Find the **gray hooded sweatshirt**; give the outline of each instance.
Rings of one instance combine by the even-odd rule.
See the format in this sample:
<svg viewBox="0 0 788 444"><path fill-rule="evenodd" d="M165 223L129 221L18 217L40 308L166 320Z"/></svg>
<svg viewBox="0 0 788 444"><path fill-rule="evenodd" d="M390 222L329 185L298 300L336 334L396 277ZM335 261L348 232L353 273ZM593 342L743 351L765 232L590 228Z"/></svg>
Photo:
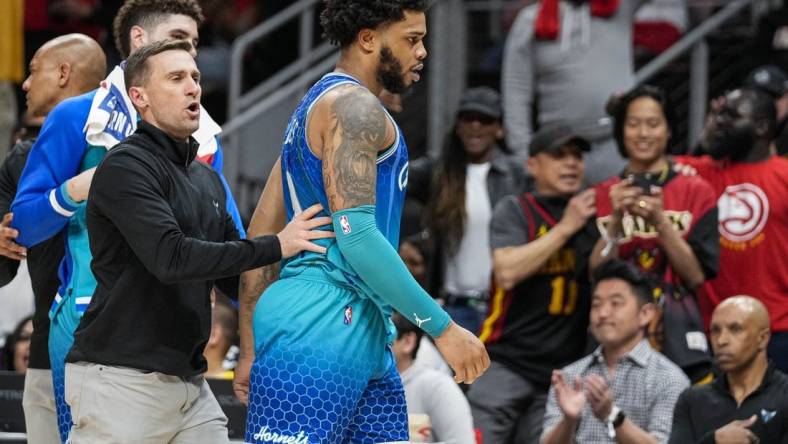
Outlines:
<svg viewBox="0 0 788 444"><path fill-rule="evenodd" d="M532 131L531 107L535 100L537 104L539 125L562 122L570 125L593 143L592 152L586 155L586 183L596 183L620 172L625 163L618 153L612 138L612 125L605 112L605 105L612 93L627 91L634 84L633 61L633 20L635 12L644 0L621 0L618 10L609 18L591 16L589 3L576 4L559 0L560 25L559 34L555 40L539 40L534 37L534 25L540 5L536 3L522 9L512 27L506 43L502 74L502 92L507 143L519 157L527 158Z"/></svg>

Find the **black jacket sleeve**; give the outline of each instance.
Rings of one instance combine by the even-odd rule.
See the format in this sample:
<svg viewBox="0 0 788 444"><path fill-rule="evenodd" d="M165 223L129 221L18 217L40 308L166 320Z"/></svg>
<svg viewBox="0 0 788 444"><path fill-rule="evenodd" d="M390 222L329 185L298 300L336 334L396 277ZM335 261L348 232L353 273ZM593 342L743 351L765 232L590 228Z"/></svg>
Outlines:
<svg viewBox="0 0 788 444"><path fill-rule="evenodd" d="M158 178L156 166L129 152L121 151L109 154L100 165L92 181L88 202L113 223L147 270L162 282L170 284L179 282L213 280L237 275L246 270L256 268L281 260L281 249L277 236L263 236L248 240L239 240L227 242L212 242L186 236L181 229Z"/></svg>
<svg viewBox="0 0 788 444"><path fill-rule="evenodd" d="M18 181L26 162L27 154L33 141L23 141L13 147L0 167L0 218L9 212L11 204L14 200L17 189ZM16 275L19 264L19 261L2 256L0 256L0 287L8 284Z"/></svg>
<svg viewBox="0 0 788 444"><path fill-rule="evenodd" d="M228 277L222 278L215 281L214 285L226 296L233 300L238 300L238 295L240 282L239 281L240 275L234 275ZM231 216L226 213L225 230L225 241L235 241L240 240L240 235Z"/></svg>
<svg viewBox="0 0 788 444"><path fill-rule="evenodd" d="M674 409L672 429L668 444L688 444L692 443L699 444L714 444L714 433L713 431L704 435L699 439L696 439L690 417L691 409L690 402L691 390L688 388L679 396Z"/></svg>

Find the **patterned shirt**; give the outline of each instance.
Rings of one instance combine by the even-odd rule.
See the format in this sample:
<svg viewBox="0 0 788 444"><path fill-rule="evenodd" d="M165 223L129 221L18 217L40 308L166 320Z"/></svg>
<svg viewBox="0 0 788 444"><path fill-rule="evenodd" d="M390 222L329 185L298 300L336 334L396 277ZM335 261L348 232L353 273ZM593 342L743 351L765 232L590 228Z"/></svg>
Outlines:
<svg viewBox="0 0 788 444"><path fill-rule="evenodd" d="M689 386L689 381L682 370L661 354L652 349L647 340L643 340L631 351L620 359L617 364L614 379L610 377L600 346L591 354L565 367L562 371L565 381L573 381L579 376L584 380L589 374L598 374L606 380L612 391L614 402L626 415L627 419L656 438L661 443L666 443L671 432L674 406L681 392ZM590 405L586 401L575 437L575 443L616 443L608 435L606 424L593 415ZM552 385L549 392L545 416L542 439L562 420L563 414L557 402Z"/></svg>

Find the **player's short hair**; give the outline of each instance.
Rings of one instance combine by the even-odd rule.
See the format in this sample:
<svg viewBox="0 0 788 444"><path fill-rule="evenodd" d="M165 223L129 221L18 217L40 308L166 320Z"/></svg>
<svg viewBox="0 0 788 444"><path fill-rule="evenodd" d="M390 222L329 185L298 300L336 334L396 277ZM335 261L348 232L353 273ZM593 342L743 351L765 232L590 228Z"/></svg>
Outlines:
<svg viewBox="0 0 788 444"><path fill-rule="evenodd" d="M610 109L614 122L613 134L618 150L622 157L628 158L624 141L624 128L626 124L627 116L631 103L640 98L646 97L650 98L659 104L667 125L670 135L668 142L668 148L675 133L673 130L675 119L673 108L669 102L663 90L655 86L649 85L641 85L632 90L612 103Z"/></svg>
<svg viewBox="0 0 788 444"><path fill-rule="evenodd" d="M147 63L150 58L160 53L172 50L182 50L188 53L192 48L190 43L182 40L166 40L151 43L142 47L136 51L127 59L124 71L124 78L127 89L136 86L142 86L147 82L150 72L150 68Z"/></svg>
<svg viewBox="0 0 788 444"><path fill-rule="evenodd" d="M324 9L319 18L324 31L323 36L344 48L350 45L356 38L361 29L375 29L379 26L392 22L404 20L405 16L404 11L415 11L424 12L427 8L427 0L324 0Z"/></svg>
<svg viewBox="0 0 788 444"><path fill-rule="evenodd" d="M392 316L392 320L397 330L397 339L401 339L405 334L412 333L416 335L416 341L411 358L415 360L424 332L398 312L394 312Z"/></svg>
<svg viewBox="0 0 788 444"><path fill-rule="evenodd" d="M619 279L627 283L641 306L653 302L653 288L651 280L631 263L617 258L606 261L593 271L593 281L595 286L603 281L613 279Z"/></svg>
<svg viewBox="0 0 788 444"><path fill-rule="evenodd" d="M113 21L113 31L117 50L124 59L128 58L130 54L130 31L133 26L139 26L148 31L152 30L170 15L185 15L194 19L198 27L203 23L204 19L201 8L196 0L126 0Z"/></svg>

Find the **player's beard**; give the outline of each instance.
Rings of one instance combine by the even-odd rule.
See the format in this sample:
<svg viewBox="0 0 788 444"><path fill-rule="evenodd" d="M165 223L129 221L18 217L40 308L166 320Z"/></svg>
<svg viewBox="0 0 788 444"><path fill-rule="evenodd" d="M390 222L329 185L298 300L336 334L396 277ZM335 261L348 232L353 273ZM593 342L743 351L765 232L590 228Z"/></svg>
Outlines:
<svg viewBox="0 0 788 444"><path fill-rule="evenodd" d="M708 151L709 155L715 159L729 159L732 161L739 161L745 158L755 144L756 140L755 127L749 122L745 123L739 122L727 129L716 129L709 144Z"/></svg>
<svg viewBox="0 0 788 444"><path fill-rule="evenodd" d="M390 92L396 94L401 94L408 88L404 80L402 64L396 59L388 46L383 46L381 49L379 66L376 75L377 79L384 88Z"/></svg>

